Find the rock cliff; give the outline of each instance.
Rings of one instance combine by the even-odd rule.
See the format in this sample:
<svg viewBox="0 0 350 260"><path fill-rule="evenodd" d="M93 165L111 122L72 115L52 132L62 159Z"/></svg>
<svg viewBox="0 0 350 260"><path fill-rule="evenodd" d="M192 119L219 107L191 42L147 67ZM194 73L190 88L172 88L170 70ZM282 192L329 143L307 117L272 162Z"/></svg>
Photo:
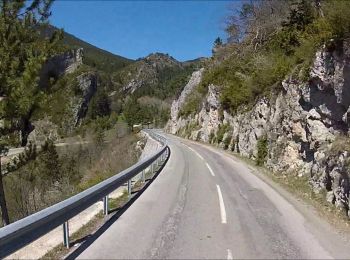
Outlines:
<svg viewBox="0 0 350 260"><path fill-rule="evenodd" d="M71 133L75 127L79 125L86 114L90 100L97 91L98 81L98 74L90 68L83 64L83 49L77 49L68 51L49 60L46 63L42 68L40 82L42 88L47 91L47 97L40 107L35 110L33 118L31 118L31 126L28 133L28 140L42 143L47 137L55 141L59 139L61 135L65 135Z"/></svg>
<svg viewBox="0 0 350 260"><path fill-rule="evenodd" d="M51 77L55 79L65 74L74 72L77 68L83 64L83 48L73 49L66 52L62 54L56 56L48 60L43 67L41 71L40 82L40 86L46 87Z"/></svg>
<svg viewBox="0 0 350 260"><path fill-rule="evenodd" d="M344 42L339 46L333 43L317 52L310 73L310 77L307 83L290 77L284 80L279 89L259 98L252 107L240 107L237 113L231 114L223 110L219 101L219 86L210 85L200 112L187 118L178 118L179 110L185 98L199 82L192 79L186 87L178 100L174 101L171 111L171 118L165 128L171 133L178 134L196 140L207 142L218 143L221 147L238 152L244 156L254 159L258 159L259 140L266 140L264 148L267 152L267 156L264 160L265 165L275 172L309 177L311 185L315 192L326 191L328 201L345 210L349 211L349 178L348 171L350 146L347 140L350 124L350 50L348 42ZM200 74L199 70L194 75Z"/></svg>

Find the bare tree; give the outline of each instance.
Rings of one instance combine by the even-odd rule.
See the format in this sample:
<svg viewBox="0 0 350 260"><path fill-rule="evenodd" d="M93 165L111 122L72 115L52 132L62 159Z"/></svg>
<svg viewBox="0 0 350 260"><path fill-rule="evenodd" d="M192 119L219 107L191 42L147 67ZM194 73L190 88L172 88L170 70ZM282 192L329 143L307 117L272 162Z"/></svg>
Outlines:
<svg viewBox="0 0 350 260"><path fill-rule="evenodd" d="M272 0L262 0L254 1L252 0L243 4L240 10L231 10L232 14L228 17L226 31L229 36L229 41L233 42L240 41L246 41L256 49L268 40L270 36L280 28L282 23L288 15L291 1Z"/></svg>

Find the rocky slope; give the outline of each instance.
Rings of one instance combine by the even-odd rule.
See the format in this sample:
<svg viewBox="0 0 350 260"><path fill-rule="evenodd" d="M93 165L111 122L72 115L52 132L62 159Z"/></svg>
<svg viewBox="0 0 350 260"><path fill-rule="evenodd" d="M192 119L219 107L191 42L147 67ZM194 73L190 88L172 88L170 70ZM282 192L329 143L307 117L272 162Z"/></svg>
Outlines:
<svg viewBox="0 0 350 260"><path fill-rule="evenodd" d="M317 52L311 69L309 82L303 82L290 77L284 80L279 89L258 99L252 107L240 107L237 113L231 114L223 110L219 101L218 86L210 85L200 112L187 118L179 117L179 109L183 104L186 97L200 82L201 71L194 73L191 80L185 88L179 99L173 102L171 110L171 118L165 128L171 133L178 134L196 140L207 142L218 143L222 148L230 149L253 159L258 159L260 150L266 150L267 155L264 159L265 165L272 170L284 174L295 174L299 176L308 176L312 187L317 192L326 191L328 201L345 210L349 211L349 179L348 170L350 146L346 137L349 132L350 120L350 69L349 65L350 57L350 47L348 42L344 42L341 46L325 47Z"/></svg>
<svg viewBox="0 0 350 260"><path fill-rule="evenodd" d="M135 91L140 90L144 92L148 92L146 88L153 88L159 85L164 80L164 76L166 77L170 74L175 77L182 72L188 67L192 64L184 63L180 62L175 59L167 54L159 53L153 53L146 57L138 60L134 63L117 72L113 74L112 80L114 85L116 89L125 95L129 94L133 94Z"/></svg>
<svg viewBox="0 0 350 260"><path fill-rule="evenodd" d="M134 64L133 68L128 68L129 70L127 74L126 73L125 83L122 87L122 92L133 93L138 89L145 86L149 86L157 84L159 79L158 80L157 74L164 69L169 68L181 69L181 63L177 61L173 58L167 55L159 53L155 53L157 54L152 54L148 56L144 59L139 60ZM129 69L134 69L133 73Z"/></svg>
<svg viewBox="0 0 350 260"><path fill-rule="evenodd" d="M61 136L71 133L75 127L79 125L85 116L91 99L97 91L98 83L98 74L83 63L84 52L83 49L72 49L47 61L41 71L40 82L40 86L46 93L46 98L42 100L40 107L35 109L31 118L31 123L30 132L28 136L28 141L35 141L39 143L48 138L56 141Z"/></svg>
<svg viewBox="0 0 350 260"><path fill-rule="evenodd" d="M74 72L77 68L83 64L83 48L73 49L66 52L60 55L54 57L46 62L41 71L40 82L40 86L45 87L49 82L50 78L58 78L66 73L70 73Z"/></svg>

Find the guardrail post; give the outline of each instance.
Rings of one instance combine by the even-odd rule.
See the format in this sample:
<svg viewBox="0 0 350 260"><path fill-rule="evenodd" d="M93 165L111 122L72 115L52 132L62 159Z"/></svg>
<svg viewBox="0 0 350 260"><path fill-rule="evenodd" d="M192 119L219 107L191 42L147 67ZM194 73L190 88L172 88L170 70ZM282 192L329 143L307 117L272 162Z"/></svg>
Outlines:
<svg viewBox="0 0 350 260"><path fill-rule="evenodd" d="M103 200L103 213L106 217L108 215L109 211L109 200L108 195L104 197Z"/></svg>
<svg viewBox="0 0 350 260"><path fill-rule="evenodd" d="M128 180L127 184L128 188L127 186L128 190L128 195L130 198L131 194L131 187L132 189L131 184L131 180Z"/></svg>
<svg viewBox="0 0 350 260"><path fill-rule="evenodd" d="M144 185L145 181L145 170L142 170L142 174L141 172L142 178L142 182Z"/></svg>
<svg viewBox="0 0 350 260"><path fill-rule="evenodd" d="M64 246L68 249L70 248L69 233L69 225L68 221L67 221L63 223L63 242Z"/></svg>

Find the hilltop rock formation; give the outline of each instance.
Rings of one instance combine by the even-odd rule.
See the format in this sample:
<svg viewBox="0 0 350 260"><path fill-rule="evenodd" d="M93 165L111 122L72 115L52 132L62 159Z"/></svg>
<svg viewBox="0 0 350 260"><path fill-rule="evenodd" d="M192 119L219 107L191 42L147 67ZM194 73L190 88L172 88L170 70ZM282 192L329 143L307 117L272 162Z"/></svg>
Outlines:
<svg viewBox="0 0 350 260"><path fill-rule="evenodd" d="M178 118L178 112L184 100L194 87L189 83L191 87L186 86L180 98L174 102L171 111L171 117L166 128L171 133L181 135L194 140L200 140L206 142L213 142L224 129L224 135L219 142L219 146L227 148L249 158L256 159L258 155L258 142L262 139L268 140L265 148L268 152L265 165L275 172L281 172L281 174L294 174L300 176L308 176L315 192L326 191L328 201L345 210L349 210L349 175L347 169L350 160L349 155L350 147L345 138L350 129L350 50L348 42L344 42L341 46L331 45L323 48L317 52L310 74L310 80L306 83L291 77L284 80L279 90L262 97L257 101L253 107L241 107L236 114L230 114L220 106L218 87L213 85L209 85L207 95L200 112L188 118ZM195 81L194 85L198 85L199 81Z"/></svg>
<svg viewBox="0 0 350 260"><path fill-rule="evenodd" d="M118 74L118 80L116 80L115 84L120 86L121 91L124 93L134 93L136 90L146 86L155 86L159 80L158 76L162 71L169 70L179 70L183 69L182 63L176 60L172 57L166 54L160 53L155 53L145 57L147 58L140 59L123 70Z"/></svg>

